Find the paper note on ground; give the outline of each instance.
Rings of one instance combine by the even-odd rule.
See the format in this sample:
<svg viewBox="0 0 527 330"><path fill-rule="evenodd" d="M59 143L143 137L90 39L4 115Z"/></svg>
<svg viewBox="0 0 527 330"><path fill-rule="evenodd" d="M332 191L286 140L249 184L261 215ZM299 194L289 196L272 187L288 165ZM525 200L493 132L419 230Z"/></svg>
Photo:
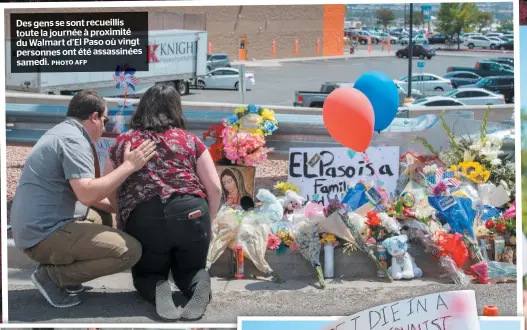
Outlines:
<svg viewBox="0 0 527 330"><path fill-rule="evenodd" d="M375 307L338 320L321 329L323 330L437 330L480 330L475 295L473 290L462 290L436 293L407 299Z"/></svg>

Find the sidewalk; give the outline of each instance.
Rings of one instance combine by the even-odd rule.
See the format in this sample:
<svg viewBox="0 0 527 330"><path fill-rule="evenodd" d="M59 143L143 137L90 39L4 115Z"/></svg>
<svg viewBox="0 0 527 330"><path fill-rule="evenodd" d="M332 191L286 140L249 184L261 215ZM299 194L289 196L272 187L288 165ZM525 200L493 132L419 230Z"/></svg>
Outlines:
<svg viewBox="0 0 527 330"><path fill-rule="evenodd" d="M317 289L316 278L300 280L291 280L284 284L278 285L265 279L251 280L229 280L218 278L212 278L213 298L203 318L199 323L223 323L236 324L237 316L335 316L350 315L365 309L399 300L437 292L466 289L475 290L478 311L482 311L484 305L497 305L501 316L509 316L516 315L516 284L494 285L473 285L466 287L447 284L441 284L427 278L416 279L409 281L396 281L389 283L381 279L366 280L362 279L344 280L337 278L329 280L325 290ZM129 273L122 273L97 279L86 284L88 291L81 294L82 304L73 308L59 309L50 306L30 282L30 275L33 270L19 270L9 269L9 317L10 323L48 322L53 323L145 323L160 322L153 306L142 300L134 290ZM182 306L187 302L177 291L173 296L177 305Z"/></svg>
<svg viewBox="0 0 527 330"><path fill-rule="evenodd" d="M231 65L235 66L240 65L244 65L247 67L280 67L284 63L304 62L315 61L348 60L357 59L372 58L395 57L395 50L390 50L389 54L386 49L383 51L379 49L373 49L369 53L366 45L358 49L356 49L354 54L345 53L339 56L298 57L275 59L255 59L244 61L232 61ZM465 57L487 57L491 54L496 54L496 56L513 56L513 53L508 51L490 50L474 50L462 49L459 51L455 50L437 49L436 54L438 56Z"/></svg>

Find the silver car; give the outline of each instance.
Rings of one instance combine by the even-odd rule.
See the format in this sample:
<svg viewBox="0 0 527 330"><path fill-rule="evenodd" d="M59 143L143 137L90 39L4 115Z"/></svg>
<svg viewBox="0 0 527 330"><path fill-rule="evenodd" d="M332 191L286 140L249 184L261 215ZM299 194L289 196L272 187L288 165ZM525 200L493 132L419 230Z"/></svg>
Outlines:
<svg viewBox="0 0 527 330"><path fill-rule="evenodd" d="M227 54L221 53L215 53L213 54L207 54L207 71L211 71L217 68L230 67L231 67L230 62L229 56Z"/></svg>
<svg viewBox="0 0 527 330"><path fill-rule="evenodd" d="M239 90L239 70L234 68L219 68L207 73L205 77L198 79L197 87L200 89L232 89ZM255 84L254 72L245 72L245 85L247 90L252 90Z"/></svg>

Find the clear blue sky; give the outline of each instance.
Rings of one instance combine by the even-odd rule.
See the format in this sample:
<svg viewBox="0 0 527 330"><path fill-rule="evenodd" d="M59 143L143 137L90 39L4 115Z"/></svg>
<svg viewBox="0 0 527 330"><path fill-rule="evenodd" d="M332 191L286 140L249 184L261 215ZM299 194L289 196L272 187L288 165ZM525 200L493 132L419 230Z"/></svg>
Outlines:
<svg viewBox="0 0 527 330"><path fill-rule="evenodd" d="M520 70L522 73L527 72L527 26L520 26ZM520 103L522 107L527 107L527 88L523 88L527 85L527 74L520 74L520 86L524 86L519 90L521 90L520 95Z"/></svg>
<svg viewBox="0 0 527 330"><path fill-rule="evenodd" d="M327 325L331 324L334 321L242 321L242 330L318 330ZM520 322L516 321L480 321L480 330L521 330Z"/></svg>

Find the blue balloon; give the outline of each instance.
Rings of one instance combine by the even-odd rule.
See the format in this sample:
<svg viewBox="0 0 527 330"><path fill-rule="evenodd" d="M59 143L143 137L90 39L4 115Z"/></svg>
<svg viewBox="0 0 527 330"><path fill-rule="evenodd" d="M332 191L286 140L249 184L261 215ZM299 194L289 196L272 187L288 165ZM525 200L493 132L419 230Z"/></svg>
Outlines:
<svg viewBox="0 0 527 330"><path fill-rule="evenodd" d="M371 71L361 75L354 85L354 88L360 91L367 96L371 103L374 111L375 118L374 131L381 131L387 128L391 123L397 114L399 105L399 93L397 87L392 79L387 75L381 72Z"/></svg>

